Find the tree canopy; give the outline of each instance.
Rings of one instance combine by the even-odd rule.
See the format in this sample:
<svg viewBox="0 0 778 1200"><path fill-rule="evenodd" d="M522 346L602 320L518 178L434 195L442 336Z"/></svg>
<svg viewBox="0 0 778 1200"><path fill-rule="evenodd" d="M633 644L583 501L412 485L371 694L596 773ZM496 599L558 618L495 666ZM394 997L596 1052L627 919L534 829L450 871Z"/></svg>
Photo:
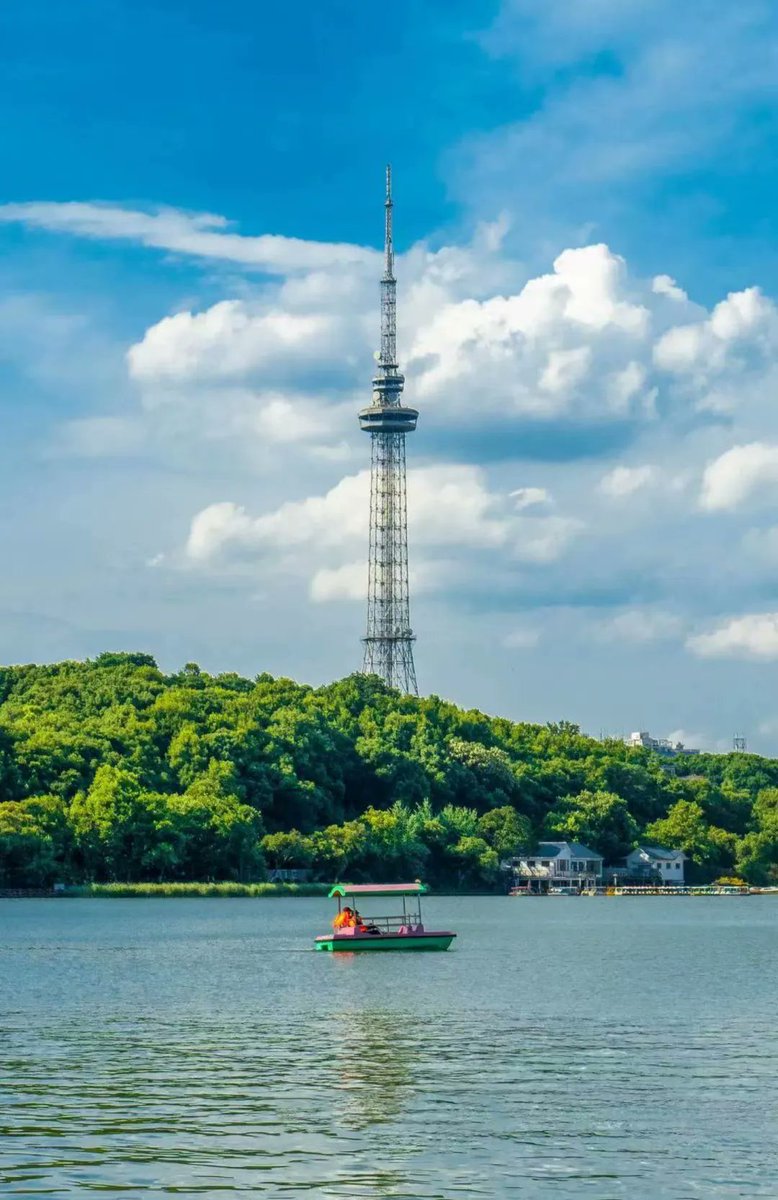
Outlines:
<svg viewBox="0 0 778 1200"><path fill-rule="evenodd" d="M419 699L399 695L373 676L355 675L318 689L262 674L251 680L231 673L210 675L192 663L166 676L148 654L111 652L90 661L0 668L0 887L43 886L53 881L261 880L269 867L305 867L319 880L423 877L436 886L488 889L500 887L499 861L527 850L540 837L584 841L613 863L641 839L687 851L700 878L736 871L756 883L778 877L778 762L743 753L664 759L648 751L588 737L568 721L542 726L486 716L432 696Z"/></svg>

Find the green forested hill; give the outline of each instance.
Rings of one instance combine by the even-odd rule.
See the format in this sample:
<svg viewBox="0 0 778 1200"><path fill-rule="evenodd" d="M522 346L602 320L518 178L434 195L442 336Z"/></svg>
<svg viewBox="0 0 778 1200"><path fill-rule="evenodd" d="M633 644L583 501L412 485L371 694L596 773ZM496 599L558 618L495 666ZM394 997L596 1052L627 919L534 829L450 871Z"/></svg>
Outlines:
<svg viewBox="0 0 778 1200"><path fill-rule="evenodd" d="M414 699L389 691L378 678L355 675L318 690L264 674L252 681L233 674L210 676L191 663L178 674L164 675L148 655L108 653L91 662L0 668L0 886L36 886L54 881L262 879L267 866L310 866L316 878L386 879L423 876L437 886L499 887L498 861L543 835L567 836L591 844L613 862L641 836L691 854L699 878L736 873L758 883L778 875L778 762L747 754L701 755L667 762L614 741L596 742L568 723L537 727L458 708L436 697Z"/></svg>

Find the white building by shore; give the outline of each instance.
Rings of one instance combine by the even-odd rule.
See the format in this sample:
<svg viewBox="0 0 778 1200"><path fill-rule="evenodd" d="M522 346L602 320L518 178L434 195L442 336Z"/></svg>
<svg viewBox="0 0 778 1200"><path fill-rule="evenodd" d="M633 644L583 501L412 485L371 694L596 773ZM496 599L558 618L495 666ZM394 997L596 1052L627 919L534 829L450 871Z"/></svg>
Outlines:
<svg viewBox="0 0 778 1200"><path fill-rule="evenodd" d="M664 885L683 885L685 872L684 866L687 858L684 852L655 846L639 845L626 856L626 867L630 876L645 875L659 875Z"/></svg>
<svg viewBox="0 0 778 1200"><path fill-rule="evenodd" d="M512 860L503 865L512 872L514 887L525 889L529 892L543 893L555 888L569 888L577 891L598 886L602 882L603 870L603 857L593 850L579 843L562 841L556 842L540 842L532 854Z"/></svg>

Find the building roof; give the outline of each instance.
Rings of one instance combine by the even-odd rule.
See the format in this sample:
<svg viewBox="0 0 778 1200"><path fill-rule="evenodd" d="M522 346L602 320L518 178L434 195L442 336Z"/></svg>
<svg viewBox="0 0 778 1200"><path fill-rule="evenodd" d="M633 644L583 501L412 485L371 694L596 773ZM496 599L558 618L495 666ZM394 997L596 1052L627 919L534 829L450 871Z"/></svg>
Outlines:
<svg viewBox="0 0 778 1200"><path fill-rule="evenodd" d="M424 895L428 890L426 886L417 881L412 883L388 884L335 884L329 893L330 898L335 896L346 897L365 895L381 896L396 895Z"/></svg>
<svg viewBox="0 0 778 1200"><path fill-rule="evenodd" d="M563 841L556 842L543 842L539 843L535 852L531 857L552 858L566 852L573 858L603 859L602 855L580 843Z"/></svg>
<svg viewBox="0 0 778 1200"><path fill-rule="evenodd" d="M654 846L638 845L629 854L639 853L643 857L652 860L667 860L674 861L678 859L686 860L686 856L683 851Z"/></svg>

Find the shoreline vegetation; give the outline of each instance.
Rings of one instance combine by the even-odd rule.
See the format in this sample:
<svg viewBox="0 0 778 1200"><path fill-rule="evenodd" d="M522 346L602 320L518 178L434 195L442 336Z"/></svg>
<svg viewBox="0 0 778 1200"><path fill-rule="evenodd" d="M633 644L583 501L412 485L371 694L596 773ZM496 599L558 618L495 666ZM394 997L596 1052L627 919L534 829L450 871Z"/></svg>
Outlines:
<svg viewBox="0 0 778 1200"><path fill-rule="evenodd" d="M315 894L331 880L384 882L422 877L436 894L497 894L507 889L502 863L549 839L582 843L616 866L636 844L662 845L687 854L686 883L697 885L732 876L756 887L778 883L778 761L743 752L670 757L614 739L594 740L568 720L538 726L463 709L436 696L402 696L377 677L356 674L317 689L263 673L250 680L233 673L209 675L193 662L168 675L145 653L109 652L84 662L0 667L0 891L76 887L93 896L156 886L154 894L275 895ZM281 891L268 881L296 877L311 892Z"/></svg>
<svg viewBox="0 0 778 1200"><path fill-rule="evenodd" d="M106 899L141 898L245 898L254 899L327 897L332 885L323 883L240 883L232 881L215 882L143 883L95 883L54 888L0 889L0 899L55 898L59 899L82 898ZM729 887L713 884L694 887L653 887L649 886L618 888L603 886L596 890L597 896L647 896L762 895L778 895L778 887ZM433 894L439 897L475 897L510 898L506 892L443 889Z"/></svg>
<svg viewBox="0 0 778 1200"><path fill-rule="evenodd" d="M329 883L293 883L277 882L242 883L231 881L199 883L195 882L160 883L151 882L119 883L95 883L43 889L37 888L0 889L0 899L17 898L175 898L181 897L232 898L327 897L333 885ZM463 891L441 890L436 896L500 896L506 894L489 891Z"/></svg>
<svg viewBox="0 0 778 1200"><path fill-rule="evenodd" d="M244 883L233 881L216 882L122 883L96 883L72 886L51 894L66 897L124 898L137 897L147 898L170 897L240 897L255 898L327 896L332 885L321 883L272 883L268 882Z"/></svg>

